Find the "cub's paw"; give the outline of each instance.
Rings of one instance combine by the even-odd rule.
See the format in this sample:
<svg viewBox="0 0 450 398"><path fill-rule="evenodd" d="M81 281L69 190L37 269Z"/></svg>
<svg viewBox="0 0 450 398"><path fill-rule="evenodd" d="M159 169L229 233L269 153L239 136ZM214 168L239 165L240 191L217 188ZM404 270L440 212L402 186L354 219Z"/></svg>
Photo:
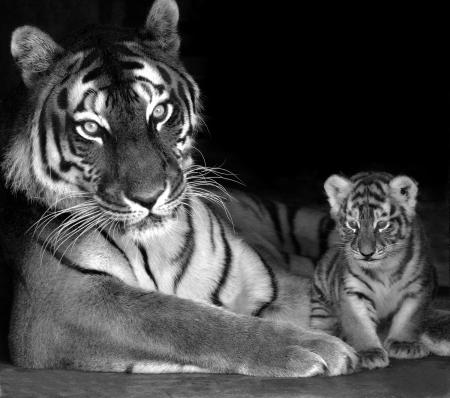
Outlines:
<svg viewBox="0 0 450 398"><path fill-rule="evenodd" d="M417 341L401 341L390 339L385 342L385 347L388 353L389 357L393 358L402 359L407 359L422 358L427 356L431 353L423 344Z"/></svg>
<svg viewBox="0 0 450 398"><path fill-rule="evenodd" d="M370 369L381 368L385 367L389 365L389 360L387 352L383 348L374 347L366 350L358 351L358 354L361 368Z"/></svg>
<svg viewBox="0 0 450 398"><path fill-rule="evenodd" d="M312 336L309 338L302 341L301 346L319 355L323 359L326 364L327 371L326 374L332 376L353 373L358 364L358 357L353 349L341 340L339 338L324 334L318 334Z"/></svg>

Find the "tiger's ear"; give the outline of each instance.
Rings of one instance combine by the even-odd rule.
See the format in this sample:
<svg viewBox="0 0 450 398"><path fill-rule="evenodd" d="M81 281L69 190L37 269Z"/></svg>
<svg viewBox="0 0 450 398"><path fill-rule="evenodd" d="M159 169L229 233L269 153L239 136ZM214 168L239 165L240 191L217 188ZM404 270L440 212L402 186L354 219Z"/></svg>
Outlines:
<svg viewBox="0 0 450 398"><path fill-rule="evenodd" d="M335 215L339 212L340 207L345 199L351 191L353 184L351 181L344 177L337 175L331 175L326 181L324 185L325 190L328 197L328 200L331 207L331 213Z"/></svg>
<svg viewBox="0 0 450 398"><path fill-rule="evenodd" d="M150 40L158 45L162 50L177 56L180 45L180 39L177 32L177 28L179 17L179 9L175 0L155 0L148 14L145 25L145 33L150 34Z"/></svg>
<svg viewBox="0 0 450 398"><path fill-rule="evenodd" d="M39 29L32 26L22 26L13 31L11 43L11 53L16 63L21 71L23 81L27 87L31 87L36 81L42 73L46 72L60 54L64 51L50 36Z"/></svg>
<svg viewBox="0 0 450 398"><path fill-rule="evenodd" d="M404 206L406 210L409 215L414 215L415 211L417 194L418 194L418 184L409 177L401 175L393 178L390 182L390 186L391 194L400 204Z"/></svg>

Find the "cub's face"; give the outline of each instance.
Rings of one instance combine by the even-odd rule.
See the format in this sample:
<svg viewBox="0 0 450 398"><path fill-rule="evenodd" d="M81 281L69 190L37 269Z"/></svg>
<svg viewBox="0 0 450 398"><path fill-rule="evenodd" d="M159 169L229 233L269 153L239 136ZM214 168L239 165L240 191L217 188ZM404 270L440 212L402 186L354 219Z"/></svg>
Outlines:
<svg viewBox="0 0 450 398"><path fill-rule="evenodd" d="M179 41L176 31L178 11L174 0L157 0L150 11L145 28L139 32L102 30L88 31L64 50L47 35L36 28L25 26L14 31L12 42L13 55L21 69L25 84L36 93L38 99L31 132L32 172L47 204L86 210L93 209L98 218L118 222L125 228L141 230L161 225L172 218L183 201L186 188L186 171L192 163L191 152L194 131L197 123L198 88L179 63L177 53ZM36 60L40 63L38 70Z"/></svg>
<svg viewBox="0 0 450 398"><path fill-rule="evenodd" d="M416 183L408 177L404 176L394 177L385 173L361 173L353 176L350 180L336 175L329 177L325 184L325 188L331 207L331 213L337 223L346 254L357 261L364 267L374 267L380 265L380 261L395 254L407 245L410 234L412 221L415 215L416 198L418 189Z"/></svg>

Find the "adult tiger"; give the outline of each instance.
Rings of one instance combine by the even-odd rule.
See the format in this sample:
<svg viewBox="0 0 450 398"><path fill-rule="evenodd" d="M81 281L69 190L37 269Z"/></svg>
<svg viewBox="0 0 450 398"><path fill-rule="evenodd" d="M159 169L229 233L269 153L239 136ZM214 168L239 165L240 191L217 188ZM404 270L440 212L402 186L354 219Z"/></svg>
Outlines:
<svg viewBox="0 0 450 398"><path fill-rule="evenodd" d="M174 0L157 0L152 7L143 30L97 29L78 35L63 49L41 30L27 26L19 28L13 33L11 49L29 93L17 112L3 166L6 177L14 190L24 194L32 203L27 222L39 221L34 237L23 236L17 260L19 273L11 321L10 346L13 362L25 367L60 367L90 370L139 372L190 371L234 372L252 375L307 376L325 373L335 375L350 372L357 362L353 350L339 339L303 329L309 318L309 286L307 280L289 275L275 265L269 255L265 260L232 232L217 212L195 194L195 177L190 171L193 134L197 124L199 103L197 86L181 65L178 56L179 39L176 32L178 9Z"/></svg>

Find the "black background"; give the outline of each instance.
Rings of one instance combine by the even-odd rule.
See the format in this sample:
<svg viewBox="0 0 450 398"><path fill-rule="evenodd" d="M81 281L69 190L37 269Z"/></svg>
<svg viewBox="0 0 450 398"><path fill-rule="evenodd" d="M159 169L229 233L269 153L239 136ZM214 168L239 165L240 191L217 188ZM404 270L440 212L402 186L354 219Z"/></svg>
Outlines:
<svg viewBox="0 0 450 398"><path fill-rule="evenodd" d="M320 185L329 174L339 172L350 174L361 170L374 169L409 174L417 179L426 192L443 198L448 172L448 131L444 117L448 108L448 90L444 64L445 54L439 43L443 34L438 10L366 6L355 8L321 4L295 7L296 2L276 2L180 0L181 17L180 30L183 39L182 54L190 71L197 78L203 93L204 117L210 133L203 129L199 144L210 166L221 164L239 174L252 186L278 189L289 188L290 183L314 178ZM88 23L120 23L127 26L141 26L152 1L57 1L52 0L34 1L3 1L1 67L9 78L2 90L19 80L9 57L9 34L15 26L25 23L35 24L59 39L62 34Z"/></svg>

